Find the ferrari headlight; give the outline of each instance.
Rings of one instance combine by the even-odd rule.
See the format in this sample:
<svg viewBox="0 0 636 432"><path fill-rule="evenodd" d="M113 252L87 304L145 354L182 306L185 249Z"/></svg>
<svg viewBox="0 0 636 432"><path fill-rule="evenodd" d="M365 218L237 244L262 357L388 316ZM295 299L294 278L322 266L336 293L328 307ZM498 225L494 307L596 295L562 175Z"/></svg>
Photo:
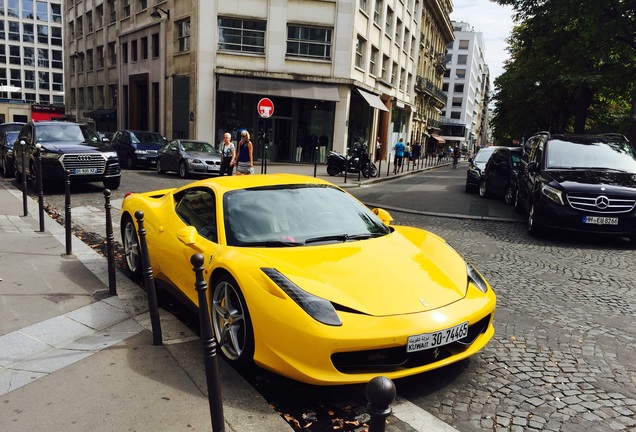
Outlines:
<svg viewBox="0 0 636 432"><path fill-rule="evenodd" d="M468 279L468 283L472 282L478 289L484 293L488 292L488 286L486 282L479 272L469 263L466 263L467 269Z"/></svg>
<svg viewBox="0 0 636 432"><path fill-rule="evenodd" d="M324 324L334 326L340 326L342 323L333 306L330 302L322 298L313 295L303 290L282 274L277 270L273 268L262 268L261 270L287 294L295 302L308 314L317 321Z"/></svg>
<svg viewBox="0 0 636 432"><path fill-rule="evenodd" d="M542 189L542 193L549 199L554 202L560 205L564 205L564 204L562 196L562 191L548 185L543 185Z"/></svg>

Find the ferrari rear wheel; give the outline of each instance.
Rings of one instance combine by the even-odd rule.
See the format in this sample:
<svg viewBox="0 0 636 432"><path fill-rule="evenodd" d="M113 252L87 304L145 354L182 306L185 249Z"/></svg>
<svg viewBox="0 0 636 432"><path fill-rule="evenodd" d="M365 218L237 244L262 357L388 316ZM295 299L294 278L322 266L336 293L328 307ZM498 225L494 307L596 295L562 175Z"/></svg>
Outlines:
<svg viewBox="0 0 636 432"><path fill-rule="evenodd" d="M213 328L220 351L225 358L232 362L245 366L252 366L254 351L254 336L250 317L244 297L236 281L228 275L224 275L212 282L213 290L211 301L212 305L211 310Z"/></svg>
<svg viewBox="0 0 636 432"><path fill-rule="evenodd" d="M142 271L140 247L135 225L132 219L129 215L125 215L122 220L121 227L122 242L123 244L127 270L130 272L133 280L137 281L141 280Z"/></svg>

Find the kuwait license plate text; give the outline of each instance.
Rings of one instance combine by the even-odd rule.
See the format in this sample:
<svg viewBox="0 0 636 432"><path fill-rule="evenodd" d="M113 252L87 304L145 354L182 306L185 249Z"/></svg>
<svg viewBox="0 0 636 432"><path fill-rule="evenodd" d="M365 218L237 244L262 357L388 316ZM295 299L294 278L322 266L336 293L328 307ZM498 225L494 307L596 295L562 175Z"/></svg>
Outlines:
<svg viewBox="0 0 636 432"><path fill-rule="evenodd" d="M426 333L418 335L409 336L407 343L407 352L414 352L433 348L449 344L465 337L468 333L468 322L465 322L456 326L433 333Z"/></svg>

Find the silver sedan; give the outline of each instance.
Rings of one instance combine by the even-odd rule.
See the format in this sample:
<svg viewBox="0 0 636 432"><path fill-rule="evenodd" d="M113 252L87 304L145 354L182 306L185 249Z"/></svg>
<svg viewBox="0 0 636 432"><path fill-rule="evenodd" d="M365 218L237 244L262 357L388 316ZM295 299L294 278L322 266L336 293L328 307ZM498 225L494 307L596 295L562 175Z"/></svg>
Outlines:
<svg viewBox="0 0 636 432"><path fill-rule="evenodd" d="M158 153L156 168L158 173L163 173L167 171L173 171L178 173L181 178L186 178L195 175L206 175L219 174L222 155L212 144L204 141L192 140L172 140L163 146Z"/></svg>

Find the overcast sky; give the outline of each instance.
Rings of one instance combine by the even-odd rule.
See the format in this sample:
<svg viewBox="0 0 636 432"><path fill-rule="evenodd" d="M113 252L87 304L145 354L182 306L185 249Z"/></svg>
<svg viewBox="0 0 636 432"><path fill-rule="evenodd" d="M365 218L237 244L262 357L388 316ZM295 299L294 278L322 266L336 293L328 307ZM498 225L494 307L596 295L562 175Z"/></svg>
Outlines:
<svg viewBox="0 0 636 432"><path fill-rule="evenodd" d="M472 26L476 32L482 32L484 38L486 63L488 64L491 76L491 83L494 83L494 79L503 73L503 67L504 63L509 57L506 40L509 36L513 25L511 8L501 6L489 0L453 0L453 11L450 16L451 20L466 22Z"/></svg>

